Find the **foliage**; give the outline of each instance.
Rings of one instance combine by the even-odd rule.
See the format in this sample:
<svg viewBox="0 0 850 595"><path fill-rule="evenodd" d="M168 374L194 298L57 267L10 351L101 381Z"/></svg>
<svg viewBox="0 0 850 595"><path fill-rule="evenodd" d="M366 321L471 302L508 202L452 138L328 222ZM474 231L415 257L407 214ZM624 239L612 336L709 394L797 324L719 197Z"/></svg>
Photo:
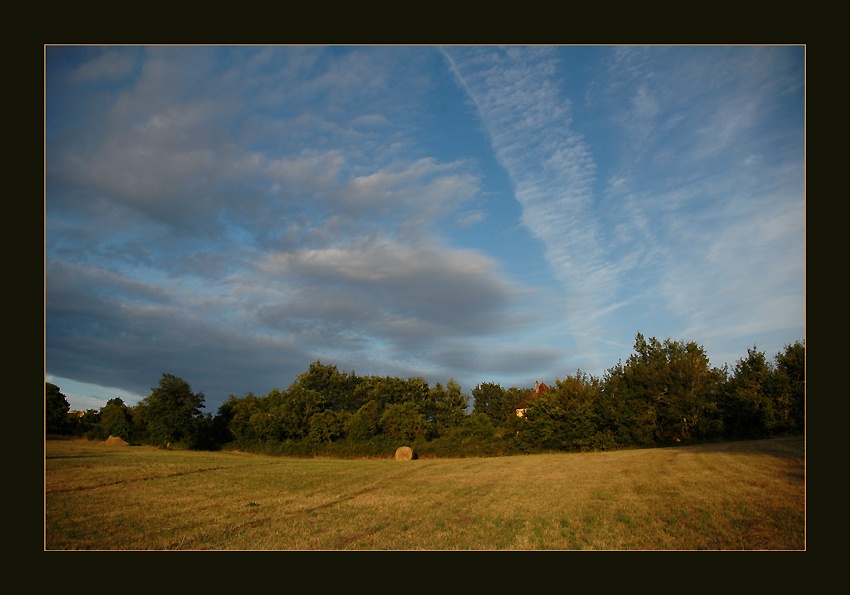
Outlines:
<svg viewBox="0 0 850 595"><path fill-rule="evenodd" d="M290 390L302 389L313 396L312 405L323 409L331 409L335 411L349 410L356 405L356 391L358 379L354 372L349 373L339 372L336 366L330 365L324 365L318 360L309 366L308 370L298 376Z"/></svg>
<svg viewBox="0 0 850 595"><path fill-rule="evenodd" d="M332 409L328 409L323 412L312 415L309 420L309 430L308 435L311 440L320 443L331 443L345 436L346 421L352 414L346 411L337 411Z"/></svg>
<svg viewBox="0 0 850 595"><path fill-rule="evenodd" d="M596 437L599 426L595 409L595 401L601 389L598 380L579 371L576 376L569 376L562 380L557 381L555 390L538 395L528 402L525 415L520 425L519 442L525 451L541 449L569 451L580 450L593 450L596 445Z"/></svg>
<svg viewBox="0 0 850 595"><path fill-rule="evenodd" d="M721 425L717 399L724 380L724 371L711 367L704 349L695 343L667 340L661 342L654 338L647 340L638 332L633 352L627 362L609 370L605 383L605 394L601 416L617 441L642 446L662 445L707 438L716 434Z"/></svg>
<svg viewBox="0 0 850 595"><path fill-rule="evenodd" d="M59 387L51 383L45 383L45 429L48 434L56 434L60 435L69 433L71 427L68 417L70 406L65 395L60 391Z"/></svg>
<svg viewBox="0 0 850 595"><path fill-rule="evenodd" d="M451 378L445 388L438 382L428 393L428 399L424 413L427 419L435 425L435 430L439 433L450 430L461 425L467 415L466 410L468 406L468 397L462 393L461 387Z"/></svg>
<svg viewBox="0 0 850 595"><path fill-rule="evenodd" d="M774 359L775 363L774 372L774 395L778 417L777 422L777 428L780 432L791 434L803 432L805 428L805 377L806 367L804 342L797 341L792 344L786 345L784 352L777 353Z"/></svg>
<svg viewBox="0 0 850 595"><path fill-rule="evenodd" d="M265 395L229 396L214 416L201 414L204 393L194 393L187 381L166 373L150 395L132 408L113 398L99 411L91 410L69 423L67 400L55 385L46 382L45 411L47 433L70 433L100 440L111 434L137 444L213 450L229 444L231 448L292 456L378 456L405 443L433 456L491 456L543 451L593 451L799 434L805 432L805 342L791 343L771 361L754 346L730 371L712 367L704 348L694 342L648 339L638 332L631 357L608 369L602 379L580 372L556 380L549 393L536 394L529 388L480 383L467 396L454 379L430 387L423 379L356 375L316 361L285 390L275 388ZM526 408L524 418L515 414L519 406Z"/></svg>
<svg viewBox="0 0 850 595"><path fill-rule="evenodd" d="M114 398L107 401L107 403L100 411L100 419L99 426L106 437L111 435L120 437L129 443L133 437L133 417L132 412L120 398Z"/></svg>
<svg viewBox="0 0 850 595"><path fill-rule="evenodd" d="M380 423L383 433L392 438L407 442L428 437L430 430L430 423L418 409L415 402L410 401L389 405L381 416Z"/></svg>
<svg viewBox="0 0 850 595"><path fill-rule="evenodd" d="M359 441L369 440L377 436L380 432L381 411L378 402L373 399L368 402L358 409L346 422L346 431L350 440Z"/></svg>
<svg viewBox="0 0 850 595"><path fill-rule="evenodd" d="M88 409L79 416L75 416L72 422L72 428L71 433L75 436L86 436L92 439L100 439L102 432L100 429L100 414L98 410L92 409ZM107 436L103 436L105 439Z"/></svg>
<svg viewBox="0 0 850 595"><path fill-rule="evenodd" d="M487 416L494 425L503 425L506 421L505 410L506 391L498 383L481 383L472 390L473 406L473 414L479 414Z"/></svg>
<svg viewBox="0 0 850 595"><path fill-rule="evenodd" d="M203 417L200 410L204 405L204 393L194 393L189 383L178 377L167 373L162 376L158 387L152 389L152 393L140 402L137 408L140 414L139 419L143 425L149 442L165 448L181 442L190 447L195 447L201 442L203 425L199 422Z"/></svg>
<svg viewBox="0 0 850 595"><path fill-rule="evenodd" d="M768 360L765 353L754 347L748 350L748 356L737 361L731 377L725 385L722 397L724 416L725 436L732 438L752 438L799 433L805 430L805 345L798 341L785 347L785 351L776 354L773 364Z"/></svg>

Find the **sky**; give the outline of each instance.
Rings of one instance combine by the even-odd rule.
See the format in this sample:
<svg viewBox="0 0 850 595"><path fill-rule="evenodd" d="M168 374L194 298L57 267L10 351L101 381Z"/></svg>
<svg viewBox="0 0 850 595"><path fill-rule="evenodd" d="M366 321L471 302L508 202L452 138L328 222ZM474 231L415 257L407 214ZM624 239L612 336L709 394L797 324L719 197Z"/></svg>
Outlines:
<svg viewBox="0 0 850 595"><path fill-rule="evenodd" d="M454 379L467 394L485 381L520 388L584 373L599 377L632 354L636 335L700 344L715 367L732 366L754 347L771 358L805 336L805 46L46 46L44 52L45 380L58 386L74 410L98 409L117 396L130 406L150 394L165 372L182 378L205 397L205 412L214 415L226 398L286 389L315 360L361 376L423 377L431 386Z"/></svg>

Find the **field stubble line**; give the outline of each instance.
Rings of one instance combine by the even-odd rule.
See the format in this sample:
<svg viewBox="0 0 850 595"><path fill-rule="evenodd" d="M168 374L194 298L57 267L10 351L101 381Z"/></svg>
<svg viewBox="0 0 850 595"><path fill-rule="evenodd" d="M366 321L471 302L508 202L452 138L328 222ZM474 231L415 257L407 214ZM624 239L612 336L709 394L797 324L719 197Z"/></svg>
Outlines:
<svg viewBox="0 0 850 595"><path fill-rule="evenodd" d="M119 480L112 482L94 485L82 486L77 486L69 488L45 488L45 495L92 490L120 485L178 477L209 472L213 471L234 469L241 467L254 467L258 465L240 465L238 466L218 466L202 468L188 471L183 471L159 475ZM281 463L273 462L264 465L277 465Z"/></svg>

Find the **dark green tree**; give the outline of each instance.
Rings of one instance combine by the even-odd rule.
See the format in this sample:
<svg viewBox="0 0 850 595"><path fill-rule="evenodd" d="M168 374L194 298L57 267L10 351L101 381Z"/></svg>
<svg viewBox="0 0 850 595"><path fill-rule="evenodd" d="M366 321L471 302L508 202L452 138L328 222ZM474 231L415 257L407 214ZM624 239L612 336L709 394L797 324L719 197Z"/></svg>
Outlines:
<svg viewBox="0 0 850 595"><path fill-rule="evenodd" d="M60 435L69 433L72 428L67 415L70 410L70 406L65 395L60 390L58 386L51 383L45 383L45 429L47 434L56 434Z"/></svg>
<svg viewBox="0 0 850 595"><path fill-rule="evenodd" d="M438 382L428 392L428 397L420 409L428 420L434 424L435 431L441 435L449 433L453 430L459 428L466 416L466 410L468 406L469 397L463 393L459 384L451 378L445 388Z"/></svg>
<svg viewBox="0 0 850 595"><path fill-rule="evenodd" d="M346 432L346 421L353 415L347 411L337 411L332 409L328 409L320 413L317 413L310 417L309 424L308 438L314 442L321 443L331 443L344 437Z"/></svg>
<svg viewBox="0 0 850 595"><path fill-rule="evenodd" d="M776 403L777 417L777 430L783 433L802 433L805 429L805 373L806 369L805 348L805 343L798 340L792 344L786 345L784 351L779 353L775 356L774 375L774 398Z"/></svg>
<svg viewBox="0 0 850 595"><path fill-rule="evenodd" d="M776 408L776 401L773 396L774 382L773 369L764 352L758 350L755 345L748 353L747 357L739 359L736 363L731 376L727 381L720 401L725 435L730 438L758 438L772 435L779 419Z"/></svg>
<svg viewBox="0 0 850 595"><path fill-rule="evenodd" d="M142 413L141 417L145 426L148 440L153 444L164 447L180 444L190 448L196 448L203 440L199 434L203 426L199 422L203 416L201 410L204 406L204 394L193 392L188 382L172 374L163 374L158 387L152 389L152 393L141 401L137 407Z"/></svg>
<svg viewBox="0 0 850 595"><path fill-rule="evenodd" d="M481 383L474 388L471 395L473 399L473 413L477 413L485 415L491 420L494 425L499 426L505 424L505 410L504 403L506 399L506 391L498 383Z"/></svg>
<svg viewBox="0 0 850 595"><path fill-rule="evenodd" d="M488 442L493 440L496 436L496 432L495 427L491 418L485 414L481 413L473 413L465 417L458 433L459 438L464 439L469 439L481 442Z"/></svg>
<svg viewBox="0 0 850 595"><path fill-rule="evenodd" d="M338 411L346 410L353 412L363 403L357 401L357 386L360 379L353 373L340 372L335 365L325 365L318 360L309 366L308 370L299 375L293 386L315 392L319 397L317 401L321 403L322 410L327 409Z"/></svg>
<svg viewBox="0 0 850 595"><path fill-rule="evenodd" d="M232 441L247 443L256 443L260 438L254 431L250 421L252 416L259 408L259 400L252 391L241 398L231 394L225 402L220 406L214 421L216 435L221 444Z"/></svg>
<svg viewBox="0 0 850 595"><path fill-rule="evenodd" d="M603 379L603 386L597 402L596 410L601 432L615 448L638 446L653 446L655 442L657 415L654 403L632 387L627 377L627 368L619 361L618 364L608 369Z"/></svg>
<svg viewBox="0 0 850 595"><path fill-rule="evenodd" d="M271 410L283 430L284 438L296 440L303 439L309 432L309 421L312 416L329 409L325 394L296 382L282 393L270 394L272 406Z"/></svg>
<svg viewBox="0 0 850 595"><path fill-rule="evenodd" d="M100 420L99 425L102 430L102 434L106 437L111 435L120 437L126 441L131 441L133 430L133 417L130 408L126 406L122 399L116 397L107 401L106 405L100 409Z"/></svg>
<svg viewBox="0 0 850 595"><path fill-rule="evenodd" d="M289 391L281 391L275 388L267 395L256 400L245 412L249 429L246 436L261 442L279 442L285 440L301 439L306 435L309 429L307 407L303 401L297 397L304 392L312 392L294 385Z"/></svg>
<svg viewBox="0 0 850 595"><path fill-rule="evenodd" d="M389 437L405 441L412 441L418 439L427 439L431 432L431 425L426 418L419 410L415 402L411 401L389 405L384 411L380 421L383 433Z"/></svg>
<svg viewBox="0 0 850 595"><path fill-rule="evenodd" d="M99 432L100 424L100 411L93 409L88 409L79 416L72 416L71 433L75 436L86 436L92 439L104 439L108 436L100 436Z"/></svg>
<svg viewBox="0 0 850 595"><path fill-rule="evenodd" d="M592 450L602 446L598 442L599 426L596 411L596 401L601 390L599 380L579 371L576 376L569 376L563 380L558 380L554 389L538 396L529 402L519 430L520 443L525 450L542 449L574 451Z"/></svg>
<svg viewBox="0 0 850 595"><path fill-rule="evenodd" d="M363 441L372 439L380 433L381 408L376 400L370 400L357 410L346 422L346 430L349 440L358 441Z"/></svg>
<svg viewBox="0 0 850 595"><path fill-rule="evenodd" d="M603 428L621 445L649 446L674 443L717 435L721 428L718 401L725 377L724 370L712 368L704 349L695 343L666 339L663 343L654 338L646 339L638 332L635 342L634 352L624 365L620 364L608 371L601 400L602 409L599 413Z"/></svg>

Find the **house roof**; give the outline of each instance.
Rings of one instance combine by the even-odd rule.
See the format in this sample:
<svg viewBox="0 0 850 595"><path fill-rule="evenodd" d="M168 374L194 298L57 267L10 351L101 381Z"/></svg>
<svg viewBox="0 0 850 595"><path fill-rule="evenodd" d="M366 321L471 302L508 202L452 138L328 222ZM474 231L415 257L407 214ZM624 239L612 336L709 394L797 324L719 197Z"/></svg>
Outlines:
<svg viewBox="0 0 850 595"><path fill-rule="evenodd" d="M535 387L529 395L525 398L517 405L516 409L525 409L530 401L537 397L541 394L546 393L551 391L550 387L544 383L538 382L540 381L535 381Z"/></svg>

